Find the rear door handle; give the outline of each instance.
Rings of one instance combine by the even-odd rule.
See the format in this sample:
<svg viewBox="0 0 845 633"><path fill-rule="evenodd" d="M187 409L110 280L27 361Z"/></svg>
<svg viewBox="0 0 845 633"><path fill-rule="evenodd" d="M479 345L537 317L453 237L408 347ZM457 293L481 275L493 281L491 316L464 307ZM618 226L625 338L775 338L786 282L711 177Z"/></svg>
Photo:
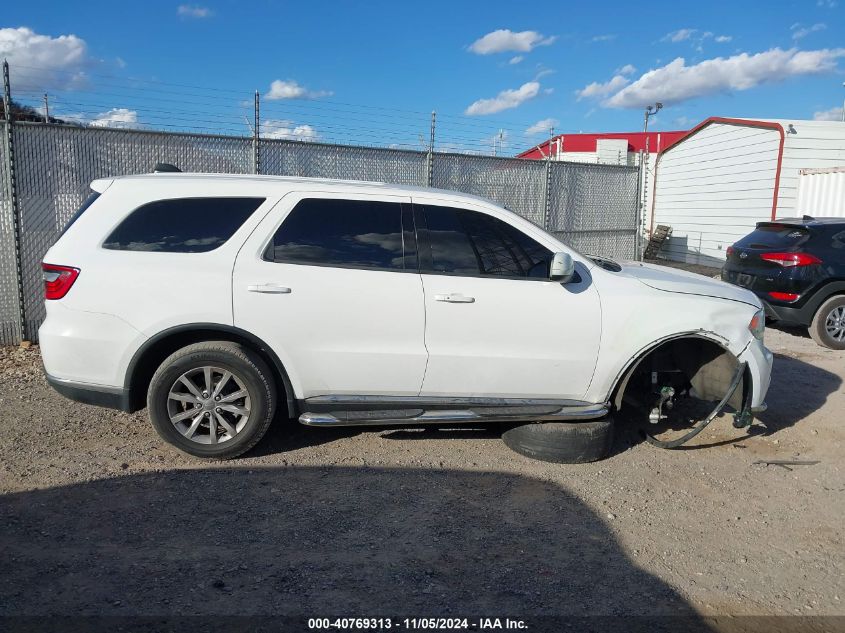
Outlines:
<svg viewBox="0 0 845 633"><path fill-rule="evenodd" d="M277 284L254 284L247 286L247 290L251 292L274 294L291 294L291 288L282 286Z"/></svg>
<svg viewBox="0 0 845 633"><path fill-rule="evenodd" d="M476 298L472 297L466 296L460 293L453 293L451 294L439 294L434 296L435 300L440 302L457 303L474 303Z"/></svg>

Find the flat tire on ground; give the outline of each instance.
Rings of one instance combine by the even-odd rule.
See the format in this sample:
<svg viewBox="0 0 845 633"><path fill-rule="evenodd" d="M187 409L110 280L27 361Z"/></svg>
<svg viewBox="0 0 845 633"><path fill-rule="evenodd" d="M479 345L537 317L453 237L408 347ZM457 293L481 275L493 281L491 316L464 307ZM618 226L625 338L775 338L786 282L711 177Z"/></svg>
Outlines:
<svg viewBox="0 0 845 633"><path fill-rule="evenodd" d="M510 429L503 434L502 438L506 445L516 452L531 458L548 462L576 464L600 460L609 454L613 440L613 420L609 416L598 420L575 422L541 422L523 425Z"/></svg>

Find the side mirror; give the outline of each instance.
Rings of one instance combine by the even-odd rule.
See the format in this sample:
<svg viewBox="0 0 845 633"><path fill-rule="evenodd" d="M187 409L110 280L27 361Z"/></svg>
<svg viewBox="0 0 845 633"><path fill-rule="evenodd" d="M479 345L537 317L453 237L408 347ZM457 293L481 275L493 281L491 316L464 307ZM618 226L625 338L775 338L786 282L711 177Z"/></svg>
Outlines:
<svg viewBox="0 0 845 633"><path fill-rule="evenodd" d="M571 256L567 253L562 252L558 252L553 255L550 267L550 280L562 283L568 283L574 275L575 269L574 262Z"/></svg>

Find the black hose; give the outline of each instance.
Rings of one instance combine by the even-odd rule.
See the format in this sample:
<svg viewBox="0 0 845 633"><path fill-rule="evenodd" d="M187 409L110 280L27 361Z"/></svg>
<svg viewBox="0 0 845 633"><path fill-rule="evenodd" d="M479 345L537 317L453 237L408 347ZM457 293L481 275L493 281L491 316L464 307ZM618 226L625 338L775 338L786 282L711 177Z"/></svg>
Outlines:
<svg viewBox="0 0 845 633"><path fill-rule="evenodd" d="M700 433L722 410L733 395L738 387L744 375L747 363L742 362L738 367L728 390L726 394L709 415L695 426L688 433L681 437L674 440L666 441L662 441L655 438L648 433L644 433L646 440L651 444L660 448L671 449L681 446L686 443Z"/></svg>

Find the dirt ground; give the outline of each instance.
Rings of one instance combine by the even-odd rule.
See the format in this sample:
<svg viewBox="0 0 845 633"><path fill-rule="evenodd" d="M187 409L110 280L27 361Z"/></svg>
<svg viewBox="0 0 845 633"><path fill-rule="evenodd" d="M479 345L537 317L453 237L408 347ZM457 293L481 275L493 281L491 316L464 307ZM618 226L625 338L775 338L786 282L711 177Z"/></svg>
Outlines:
<svg viewBox="0 0 845 633"><path fill-rule="evenodd" d="M845 495L843 466L845 353L823 349L801 334L769 329L765 337L776 358L768 410L749 431L732 429L729 418L718 419L687 448L667 452L641 442L635 432L621 429L611 458L587 465L556 465L530 460L506 449L496 429L415 430L315 430L279 419L254 451L231 463L202 462L179 453L158 440L143 412L131 415L73 403L56 394L43 379L37 347L0 349L0 616L27 614L150 615L187 614L423 615L478 614L656 615L669 614L845 615L843 574ZM818 464L786 468L756 463L768 459L818 460Z"/></svg>

